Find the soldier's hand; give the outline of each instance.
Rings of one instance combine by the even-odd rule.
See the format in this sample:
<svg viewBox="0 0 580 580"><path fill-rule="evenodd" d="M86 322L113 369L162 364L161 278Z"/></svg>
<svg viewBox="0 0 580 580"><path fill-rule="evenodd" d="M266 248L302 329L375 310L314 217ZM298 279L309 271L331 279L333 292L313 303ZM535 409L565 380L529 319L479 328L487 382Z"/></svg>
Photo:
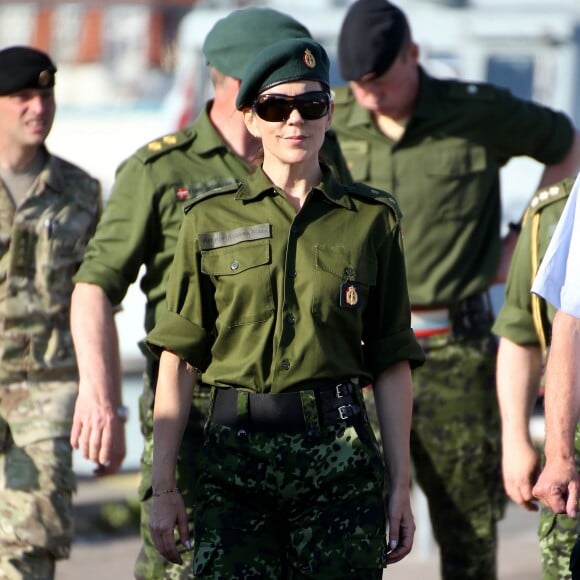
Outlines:
<svg viewBox="0 0 580 580"><path fill-rule="evenodd" d="M547 460L546 465L533 489L533 493L539 500L556 513L562 514L566 513L570 518L575 518L577 514L577 506L579 497L580 481L579 475L573 458L565 459L562 458L558 459Z"/></svg>
<svg viewBox="0 0 580 580"><path fill-rule="evenodd" d="M179 492L175 491L169 493L165 493L157 497L153 497L151 510L150 523L151 536L157 549L162 556L171 562L178 564L183 564L182 559L177 549L174 533L176 525L180 540L189 550L191 547L188 529L188 523L187 516L183 500Z"/></svg>
<svg viewBox="0 0 580 580"><path fill-rule="evenodd" d="M416 528L410 502L410 496L408 487L400 490L394 489L390 492L388 501L389 527L389 550L387 561L390 564L397 562L404 558L411 550L413 543L415 528Z"/></svg>
<svg viewBox="0 0 580 580"><path fill-rule="evenodd" d="M539 459L535 450L531 444L527 443L520 445L516 445L512 442L508 442L504 441L502 455L502 468L504 487L507 494L511 500L525 509L532 511L536 511L539 509L532 491L532 487L539 474Z"/></svg>
<svg viewBox="0 0 580 580"><path fill-rule="evenodd" d="M118 471L126 454L125 431L124 422L110 405L101 405L91 397L81 394L85 391L81 389L76 401L70 439L72 447L80 450L84 458L97 464L94 474L100 476L113 474Z"/></svg>

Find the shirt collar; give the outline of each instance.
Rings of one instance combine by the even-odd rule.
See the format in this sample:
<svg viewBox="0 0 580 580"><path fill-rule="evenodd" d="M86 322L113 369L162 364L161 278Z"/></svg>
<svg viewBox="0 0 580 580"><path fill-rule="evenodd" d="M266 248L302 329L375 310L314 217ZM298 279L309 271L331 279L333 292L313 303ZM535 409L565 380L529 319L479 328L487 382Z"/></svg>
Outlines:
<svg viewBox="0 0 580 580"><path fill-rule="evenodd" d="M223 150L227 148L222 138L212 123L209 116L209 111L212 105L213 101L209 101L200 113L194 124L194 129L196 137L191 148L198 154L203 155L219 149Z"/></svg>
<svg viewBox="0 0 580 580"><path fill-rule="evenodd" d="M323 175L321 182L313 188L314 192L323 196L324 199L333 204L348 209L352 209L352 202L348 195L348 189L337 182L330 168L323 164L321 164ZM236 194L235 199L238 200L249 201L257 199L266 193L275 192L280 195L284 195L283 191L278 188L273 184L260 166L249 177L242 185Z"/></svg>

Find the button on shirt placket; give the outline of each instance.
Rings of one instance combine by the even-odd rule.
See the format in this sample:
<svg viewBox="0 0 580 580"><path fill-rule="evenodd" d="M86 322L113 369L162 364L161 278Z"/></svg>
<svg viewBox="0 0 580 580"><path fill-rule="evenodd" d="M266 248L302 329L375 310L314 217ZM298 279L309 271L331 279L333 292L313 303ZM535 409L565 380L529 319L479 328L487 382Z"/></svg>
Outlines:
<svg viewBox="0 0 580 580"><path fill-rule="evenodd" d="M297 214L290 224L287 236L284 270L284 279L283 302L280 309L281 315L281 330L279 334L279 341L277 345L277 357L279 361L277 365L278 370L284 372L288 371L292 368L293 362L288 356L287 349L292 343L295 337L297 319L298 315L297 309L298 303L295 286L297 275L297 266L296 262L297 250L300 234L300 226L296 223L300 221L300 214Z"/></svg>

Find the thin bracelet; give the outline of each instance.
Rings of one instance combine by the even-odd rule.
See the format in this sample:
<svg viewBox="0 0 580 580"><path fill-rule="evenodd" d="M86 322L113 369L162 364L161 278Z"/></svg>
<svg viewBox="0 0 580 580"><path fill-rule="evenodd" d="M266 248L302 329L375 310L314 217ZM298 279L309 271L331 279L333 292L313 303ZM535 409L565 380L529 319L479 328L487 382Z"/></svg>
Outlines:
<svg viewBox="0 0 580 580"><path fill-rule="evenodd" d="M179 493L179 490L176 488L172 488L164 490L157 492L153 492L152 495L154 497L158 497L166 494L175 493Z"/></svg>

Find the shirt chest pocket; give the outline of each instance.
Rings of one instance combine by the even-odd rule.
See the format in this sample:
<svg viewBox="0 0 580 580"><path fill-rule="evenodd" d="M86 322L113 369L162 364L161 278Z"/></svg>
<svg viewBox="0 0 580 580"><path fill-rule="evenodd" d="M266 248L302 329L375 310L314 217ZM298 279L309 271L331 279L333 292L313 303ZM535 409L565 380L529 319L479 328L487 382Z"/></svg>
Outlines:
<svg viewBox="0 0 580 580"><path fill-rule="evenodd" d="M274 303L270 273L271 255L269 240L259 240L203 251L201 258L201 271L212 278L215 288L215 300L219 314L217 323L222 323L229 327L262 322L271 317L274 310Z"/></svg>
<svg viewBox="0 0 580 580"><path fill-rule="evenodd" d="M442 143L430 148L425 154L422 161L426 177L426 195L422 196L425 203L433 206L434 214L444 219L477 218L480 214L486 197L481 192L489 191L495 178L495 170L489 167L485 147L464 142L462 143L446 145Z"/></svg>
<svg viewBox="0 0 580 580"><path fill-rule="evenodd" d="M370 147L369 143L361 140L345 140L341 142L341 149L345 158L352 177L354 182L367 182L370 178Z"/></svg>
<svg viewBox="0 0 580 580"><path fill-rule="evenodd" d="M375 257L357 249L344 246L317 245L315 249L315 272L312 311L315 316L327 320L338 320L337 312L357 311L362 313L367 305L370 288L376 284L377 272L377 262Z"/></svg>

